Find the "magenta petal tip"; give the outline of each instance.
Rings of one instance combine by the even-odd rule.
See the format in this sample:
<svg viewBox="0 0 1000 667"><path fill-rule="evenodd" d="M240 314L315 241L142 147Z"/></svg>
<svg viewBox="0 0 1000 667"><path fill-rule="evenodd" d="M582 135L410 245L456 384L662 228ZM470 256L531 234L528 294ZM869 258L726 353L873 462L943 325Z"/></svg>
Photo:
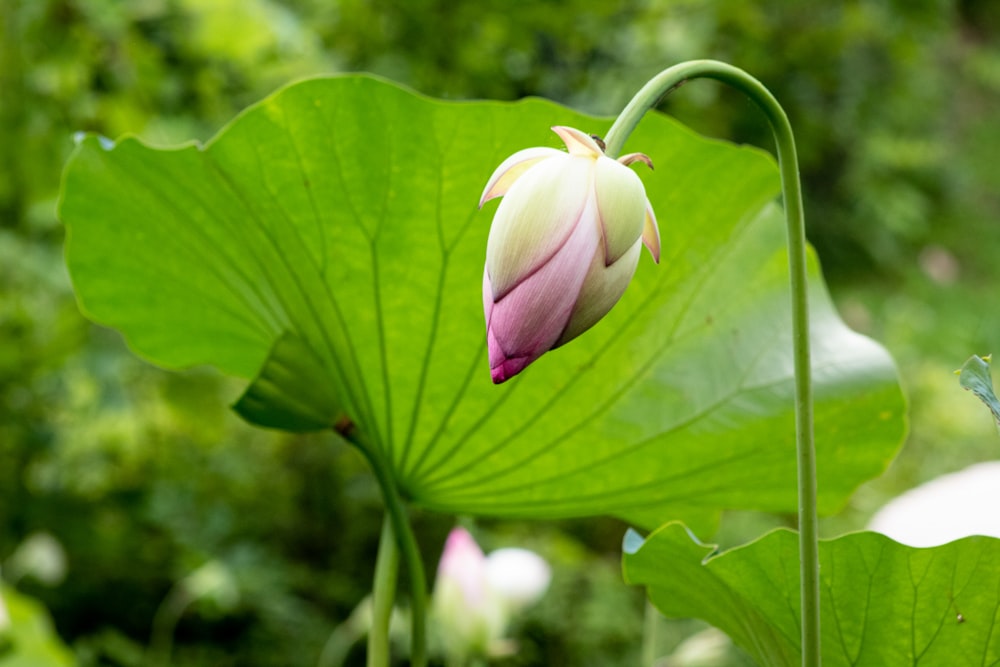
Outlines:
<svg viewBox="0 0 1000 667"><path fill-rule="evenodd" d="M491 375L494 384L501 384L519 373L531 363L531 357L516 357L503 360L500 365L491 368Z"/></svg>

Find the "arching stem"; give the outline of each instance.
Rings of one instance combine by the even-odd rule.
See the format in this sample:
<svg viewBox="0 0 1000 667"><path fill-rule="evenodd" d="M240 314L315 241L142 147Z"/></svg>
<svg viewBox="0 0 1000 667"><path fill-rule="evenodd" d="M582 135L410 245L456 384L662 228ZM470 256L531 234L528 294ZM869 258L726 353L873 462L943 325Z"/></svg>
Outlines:
<svg viewBox="0 0 1000 667"><path fill-rule="evenodd" d="M787 226L792 315L798 484L802 634L802 666L817 667L821 664L818 525L816 501L816 461L813 434L813 415L806 268L806 242L799 172L792 130L786 115L774 96L756 79L741 69L718 61L698 60L683 63L666 69L647 83L635 96L619 116L605 138L606 154L613 158L619 155L627 138L647 111L655 107L662 97L688 80L699 78L713 79L730 85L746 94L765 113L774 134L781 178Z"/></svg>

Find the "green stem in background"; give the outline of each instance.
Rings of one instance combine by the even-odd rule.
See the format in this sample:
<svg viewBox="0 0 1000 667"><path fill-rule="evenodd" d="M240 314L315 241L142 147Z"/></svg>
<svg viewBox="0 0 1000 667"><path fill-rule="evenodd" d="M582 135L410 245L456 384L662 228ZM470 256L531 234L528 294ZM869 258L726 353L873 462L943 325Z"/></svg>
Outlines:
<svg viewBox="0 0 1000 667"><path fill-rule="evenodd" d="M653 667L657 661L658 653L658 641L660 614L650 602L646 599L644 611L644 626L642 639L641 658L641 664L648 667Z"/></svg>
<svg viewBox="0 0 1000 667"><path fill-rule="evenodd" d="M343 667L354 644L370 632L372 613L372 596L366 596L355 608L347 619L340 623L330 634L321 652L318 662L316 667Z"/></svg>
<svg viewBox="0 0 1000 667"><path fill-rule="evenodd" d="M400 495L391 471L381 452L363 441L353 424L348 423L335 426L339 434L358 448L370 463L383 494L387 515L380 540L379 561L384 550L390 548L387 544L391 542L399 549L409 577L411 598L411 667L427 667L426 628L427 592L422 560L404 502ZM389 585L389 575L382 573L382 568L377 562L374 589L375 606L379 607L381 591L377 587ZM388 667L388 630L386 626L384 636L385 663L374 665L369 654L368 667ZM388 604L391 617L392 595L388 601L383 600L381 604ZM379 620L377 608L373 614L373 620ZM395 574L391 576L392 587L395 588ZM369 640L369 652L373 645ZM373 625L372 633L377 632Z"/></svg>
<svg viewBox="0 0 1000 667"><path fill-rule="evenodd" d="M373 590L372 621L369 629L368 642L367 667L384 667L390 663L390 627L396 588L400 555L389 512L384 517L376 561Z"/></svg>
<svg viewBox="0 0 1000 667"><path fill-rule="evenodd" d="M763 111L771 126L775 139L786 213L791 293L795 392L796 440L797 446L801 595L802 663L804 667L817 667L821 664L818 527L816 492L816 473L810 357L806 265L806 242L800 181L793 133L786 114L768 89L743 70L718 61L700 60L686 62L666 69L647 83L635 96L619 116L605 138L607 155L617 157L627 139L645 113L656 106L663 96L687 81L698 78L709 78L728 84L743 92Z"/></svg>
<svg viewBox="0 0 1000 667"><path fill-rule="evenodd" d="M153 619L151 639L147 650L146 664L152 667L166 667L170 664L176 626L185 611L196 599L187 589L184 584L184 579L175 583L157 609Z"/></svg>

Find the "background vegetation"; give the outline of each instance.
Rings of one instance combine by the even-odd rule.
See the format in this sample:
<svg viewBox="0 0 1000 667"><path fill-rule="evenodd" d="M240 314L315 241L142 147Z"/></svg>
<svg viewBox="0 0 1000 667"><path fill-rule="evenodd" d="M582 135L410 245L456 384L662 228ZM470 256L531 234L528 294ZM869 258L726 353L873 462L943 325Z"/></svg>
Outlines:
<svg viewBox="0 0 1000 667"><path fill-rule="evenodd" d="M594 113L615 114L650 75L679 60L710 56L740 65L764 81L787 107L802 152L809 230L843 314L851 325L885 343L898 359L912 402L912 435L888 475L865 486L841 515L828 519L827 532L859 528L884 500L928 478L994 456L997 435L988 415L949 373L971 354L995 350L1000 323L993 307L1000 249L1000 121L1000 10L988 0L860 0L821 7L794 2L748 3L737 0L635 0L613 4L571 0L534 3L352 0L0 0L0 562L6 582L44 602L81 665L143 665L153 635L173 636L172 659L182 665L315 665L331 632L361 601L369 587L381 514L377 491L359 456L332 437L280 435L246 427L226 409L240 388L206 369L174 375L149 366L128 353L117 334L89 325L76 308L61 256L62 231L55 214L60 169L80 129L115 137L130 132L158 145L208 139L239 110L297 76L343 71L370 70L437 97L511 99L538 94ZM552 591L518 625L522 653L498 664L632 665L638 662L643 610L640 594L621 585L618 561L623 526L609 519L547 525L480 521L475 532L487 549L514 544L538 550L557 566ZM770 147L767 127L747 102L706 81L674 93L664 109L706 134ZM726 521L717 539L732 545L788 518L736 515ZM433 567L452 519L427 514L418 523L428 569ZM682 622L663 630L663 650L697 626Z"/></svg>

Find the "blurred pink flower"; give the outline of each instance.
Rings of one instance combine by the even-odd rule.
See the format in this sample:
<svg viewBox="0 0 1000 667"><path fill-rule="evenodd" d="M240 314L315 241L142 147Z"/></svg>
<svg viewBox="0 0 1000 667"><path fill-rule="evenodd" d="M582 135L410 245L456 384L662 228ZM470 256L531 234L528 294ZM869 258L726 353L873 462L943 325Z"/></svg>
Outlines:
<svg viewBox="0 0 1000 667"><path fill-rule="evenodd" d="M11 620L2 595L2 586L0 586L0 635L6 632L11 626Z"/></svg>
<svg viewBox="0 0 1000 667"><path fill-rule="evenodd" d="M479 204L503 195L489 234L483 283L483 295L492 381L500 383L515 375L547 351L570 341L598 322L620 298L635 272L642 242L658 263L660 251L659 230L640 178L625 166L639 160L652 167L649 157L635 152L615 160L606 156L596 140L576 129L559 126L552 128L565 142L568 152L546 147L527 148L510 156L492 173Z"/></svg>
<svg viewBox="0 0 1000 667"><path fill-rule="evenodd" d="M495 654L504 645L503 634L512 615L540 598L549 585L552 573L548 565L539 555L527 550L513 548L499 549L486 557L469 532L462 528L454 528L449 535L439 564L433 597L433 610L436 629L446 652L454 662L460 663L470 656Z"/></svg>

